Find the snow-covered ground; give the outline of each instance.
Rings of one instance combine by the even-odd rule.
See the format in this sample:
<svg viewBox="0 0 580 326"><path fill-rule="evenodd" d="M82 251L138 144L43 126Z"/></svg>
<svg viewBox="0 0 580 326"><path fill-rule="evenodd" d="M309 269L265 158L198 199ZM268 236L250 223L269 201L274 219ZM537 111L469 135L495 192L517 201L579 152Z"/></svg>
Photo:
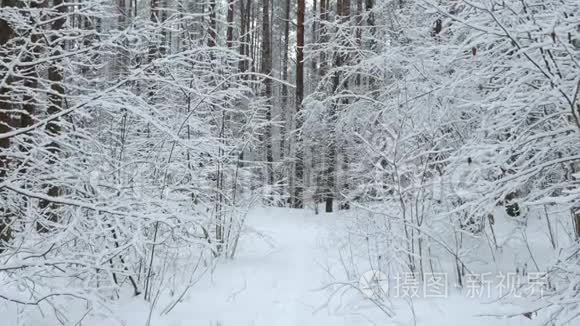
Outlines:
<svg viewBox="0 0 580 326"><path fill-rule="evenodd" d="M248 231L240 244L240 250L236 259L220 263L193 286L181 302L169 313L161 316L160 312L167 303L164 298L160 298L151 314L150 326L190 326L197 325L250 326L271 326L280 325L297 326L346 325L353 326L376 325L420 325L431 326L470 325L493 326L539 325L539 320L530 320L520 315L509 317L497 317L518 311L517 307L501 305L488 299L471 299L455 291L450 291L449 296L442 298L393 299L391 303L396 315L389 318L361 294L354 290L333 294L331 284L338 281L335 271L340 271L340 266L331 266L331 262L337 259L338 251L335 245L341 242L339 238L349 226L349 219L346 215L332 214L315 215L308 211L271 208L262 208L252 212L247 220ZM116 317L108 320L92 321L89 325L102 326L119 323L127 325L147 325L150 310L148 305L138 298L131 302L122 302L114 309Z"/></svg>

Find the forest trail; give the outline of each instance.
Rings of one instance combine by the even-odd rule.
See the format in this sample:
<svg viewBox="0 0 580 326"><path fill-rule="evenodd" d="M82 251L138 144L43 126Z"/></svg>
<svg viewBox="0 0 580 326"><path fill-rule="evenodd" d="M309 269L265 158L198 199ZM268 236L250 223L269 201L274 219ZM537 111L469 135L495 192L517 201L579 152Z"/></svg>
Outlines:
<svg viewBox="0 0 580 326"><path fill-rule="evenodd" d="M328 297L328 292L321 289L329 279L325 268L327 251L322 244L328 239L329 231L340 221L327 215L315 215L311 212L285 209L261 209L252 213L247 222L250 234L241 239L239 257L223 266L218 266L207 284L201 284L193 289L189 300L176 308L168 325L174 326L201 325L269 326L344 325L367 325L368 321L360 316L345 316L337 312L331 312L324 307Z"/></svg>
<svg viewBox="0 0 580 326"><path fill-rule="evenodd" d="M171 326L209 325L214 326L363 326L371 325L422 326L444 326L467 324L481 326L534 326L538 323L521 317L510 318L482 317L489 313L505 310L495 304L478 302L454 295L443 299L415 299L412 303L402 299L393 299L396 315L390 319L355 291L349 291L347 295L335 296L330 304L329 299L332 293L324 288L332 282L331 270L339 278L343 277L341 266L337 266L339 241L336 237L345 234L349 219L339 213L315 215L311 210L298 210L275 208L260 208L251 212L246 223L248 230L240 242L240 250L236 259L217 266L214 272L192 288L189 297L170 314L152 325ZM411 305L415 311L413 316Z"/></svg>
<svg viewBox="0 0 580 326"><path fill-rule="evenodd" d="M330 300L332 292L326 287L333 282L331 271L339 282L348 282L343 273L338 250L348 227L348 217L339 213L315 215L312 211L275 208L260 208L251 211L246 222L246 231L239 245L240 249L235 259L219 263L213 271L209 271L189 291L182 301L168 314L160 316L157 309L168 303L160 301L151 317L151 323L147 323L148 313L143 301L137 299L132 306L122 305L119 317L123 325L180 326L361 326L373 325L390 326L450 326L467 324L478 326L537 326L541 323L519 316L505 318L497 316L502 311L508 313L515 307L471 299L456 293L444 298L434 299L417 298L412 300L390 298L396 315L390 319L355 290L336 295ZM106 325L98 322L95 326Z"/></svg>

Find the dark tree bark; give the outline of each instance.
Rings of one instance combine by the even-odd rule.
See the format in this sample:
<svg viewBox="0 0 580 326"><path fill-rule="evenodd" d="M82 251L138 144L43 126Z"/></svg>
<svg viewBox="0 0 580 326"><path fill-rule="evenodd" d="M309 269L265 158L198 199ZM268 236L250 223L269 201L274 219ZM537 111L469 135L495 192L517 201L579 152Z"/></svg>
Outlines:
<svg viewBox="0 0 580 326"><path fill-rule="evenodd" d="M160 7L160 0L151 0L150 5L150 22L155 23L159 22L160 16L160 11L159 13ZM158 50L154 44L149 45L148 61L151 62L154 60L158 57ZM150 94L150 98L151 98L153 94Z"/></svg>
<svg viewBox="0 0 580 326"><path fill-rule="evenodd" d="M303 185L304 173L303 142L301 136L300 136L303 123L303 120L301 112L302 108L302 103L304 96L304 55L303 51L304 45L304 24L305 4L305 0L297 0L297 19L296 62L296 113L295 117L297 133L296 142L296 157L294 193L292 206L295 208L304 208L304 192Z"/></svg>
<svg viewBox="0 0 580 326"><path fill-rule="evenodd" d="M12 129L12 124L10 112L12 108L10 92L6 86L0 89L0 134L8 132ZM5 244L12 238L12 230L11 225L13 218L13 213L4 205L0 205L0 253L4 251ZM6 177L9 164L8 157L6 153L10 147L10 138L4 138L0 140L0 184ZM13 31L10 25L5 21L0 18L0 48L4 47L13 37ZM0 1L0 8L6 8L15 6L15 1L7 0ZM5 202L5 193L0 188L0 201ZM5 76L4 68L0 66L0 76ZM8 75L7 85L11 82Z"/></svg>
<svg viewBox="0 0 580 326"><path fill-rule="evenodd" d="M34 96L29 94L23 97L23 112L21 113L19 127L24 128L29 127L33 122L33 118L36 105ZM36 72L36 67L32 66L23 71L23 75L24 79L23 83L26 89L37 89L37 81L38 75ZM40 55L41 50L39 46L34 46L30 52L25 58L25 62L31 62ZM30 36L31 38L32 44L36 44L43 38L39 33L35 33ZM47 0L40 3L34 2L30 3L30 7L36 9L47 5ZM27 150L23 148L22 150Z"/></svg>
<svg viewBox="0 0 580 326"><path fill-rule="evenodd" d="M282 56L282 73L281 77L283 81L288 81L288 73L289 51L289 41L291 0L285 0L284 27L284 46ZM286 124L287 122L287 115L289 98L288 87L285 83L284 85L283 83L281 91L282 124L280 132L280 157L283 162L285 157L286 143L285 144L286 136L286 131L288 127Z"/></svg>
<svg viewBox="0 0 580 326"><path fill-rule="evenodd" d="M328 184L326 172L326 167L328 164L328 152L319 147L318 158L315 181L317 184L315 190L315 209L318 214L318 203L326 200L327 188ZM324 47L327 41L328 4L328 0L320 0L319 7L319 27L318 25L319 34L318 41L320 46ZM327 56L325 50L322 50L319 55L318 76L319 80L322 81L327 71Z"/></svg>
<svg viewBox="0 0 580 326"><path fill-rule="evenodd" d="M249 51L250 60L248 69L253 73L256 72L257 54L258 33L256 28L257 22L256 15L257 17L256 8L258 6L254 6L252 0L251 3L250 18L249 25L251 33L251 37ZM250 78L254 80L254 77Z"/></svg>
<svg viewBox="0 0 580 326"><path fill-rule="evenodd" d="M317 20L313 19L311 26L311 42L316 43L314 44L318 43L318 33L317 35L318 29ZM316 78L318 77L317 72L317 60L314 56L311 60L311 74L312 78ZM317 13L317 0L313 1L313 5L312 9L313 17L316 17Z"/></svg>
<svg viewBox="0 0 580 326"><path fill-rule="evenodd" d="M346 138L342 134L341 139L341 155L342 159L341 180L342 191L339 193L343 193L347 192L350 187L349 180L349 169L350 164L348 154L348 142ZM342 0L342 19L345 24L350 24L350 20L351 12L350 10L351 4L350 0ZM341 198L340 209L350 209L350 204L348 198ZM344 97L342 101L343 105L347 106L349 102L348 98ZM348 88L349 81L345 80L343 83L345 88L349 89ZM343 60L350 60L348 57Z"/></svg>
<svg viewBox="0 0 580 326"><path fill-rule="evenodd" d="M226 37L227 47L229 48L233 48L234 28L235 3L236 0L228 0L227 22L228 26L227 27Z"/></svg>
<svg viewBox="0 0 580 326"><path fill-rule="evenodd" d="M326 173L326 178L327 182L325 211L329 213L333 211L334 201L336 197L337 189L337 156L338 150L336 130L337 118L337 113L339 101L338 100L334 100L331 106L328 118L329 134L329 140L328 163ZM337 20L342 24L347 24L350 16L350 0L339 0L337 3ZM340 91L339 87L341 84L341 74L339 70L334 72L332 79L332 95L336 95ZM344 58L342 53L339 52L334 54L334 67L338 68L342 67L346 59Z"/></svg>
<svg viewBox="0 0 580 326"><path fill-rule="evenodd" d="M47 112L50 116L58 113L63 109L65 89L63 83L64 79L64 75L60 60L54 60L50 65L48 69L48 79L50 83L51 94L49 94L49 104ZM46 130L48 135L54 139L46 146L50 156L48 160L48 164L54 164L58 159L60 149L60 145L56 139L61 133L61 123L60 119L54 119L46 124ZM51 28L53 32L57 32L62 30L66 21L67 6L64 0L54 0L52 8L56 13ZM40 200L39 207L45 211L45 219L55 224L59 220L57 211L60 205L48 200ZM64 41L59 39L58 33L54 33L50 40L53 45L51 55L56 58L62 54L60 48L65 46ZM57 184L46 184L48 197L58 197L62 191ZM50 230L43 223L37 223L36 227L39 232L46 232Z"/></svg>
<svg viewBox="0 0 580 326"><path fill-rule="evenodd" d="M251 25L251 20L252 0L240 0L240 29L241 37L240 54L249 58L250 54L251 35L250 30ZM239 64L239 68L240 72L247 72L249 68L249 59L242 59ZM246 76L244 78L248 78Z"/></svg>
<svg viewBox="0 0 580 326"><path fill-rule="evenodd" d="M125 40L123 43L123 47L119 49L117 53L115 67L114 67L117 79L122 79L126 74L129 62L128 58L129 54L127 50L127 43ZM125 0L117 0L118 17L117 20L118 27L121 31L126 28L128 20L128 16L131 15L131 10L127 6Z"/></svg>
<svg viewBox="0 0 580 326"><path fill-rule="evenodd" d="M207 43L208 47L215 47L217 43L217 21L216 4L215 0L210 2L209 8L210 12L209 18L208 35L208 39Z"/></svg>
<svg viewBox="0 0 580 326"><path fill-rule="evenodd" d="M369 13L367 21L367 24L370 28L370 32L372 36L375 36L376 32L375 21L375 19L373 11L374 4L374 0L366 0L365 7L366 5L366 11ZM376 43L374 40L371 40L370 45L371 50L374 50Z"/></svg>
<svg viewBox="0 0 580 326"><path fill-rule="evenodd" d="M574 232L576 241L580 241L580 207L574 207L570 210L573 221L574 227Z"/></svg>
<svg viewBox="0 0 580 326"><path fill-rule="evenodd" d="M319 36L319 40L322 45L327 41L326 34L326 23L328 18L327 11L327 4L326 0L320 0L320 17ZM319 67L319 75L321 79L326 73L326 56L323 50L319 59L320 60Z"/></svg>
<svg viewBox="0 0 580 326"><path fill-rule="evenodd" d="M364 22L363 21L363 0L357 0L356 17L356 26L357 24L356 31L356 43L358 47L362 50L362 34L363 30L362 27ZM361 82L361 75L357 72L356 79L356 86L360 86Z"/></svg>
<svg viewBox="0 0 580 326"><path fill-rule="evenodd" d="M333 212L335 194L336 182L337 147L336 140L337 107L336 99L334 100L331 106L328 116L329 140L328 149L327 164L325 174L326 185L325 196L325 212L329 213ZM332 95L336 94L340 81L340 72L334 72L332 79ZM343 0L338 0L336 5L337 21L341 20ZM342 58L340 53L334 53L334 67L337 68L342 66Z"/></svg>
<svg viewBox="0 0 580 326"><path fill-rule="evenodd" d="M267 182L269 186L273 186L274 182L273 161L272 134L272 129L271 125L272 119L272 109L271 105L272 101L272 80L267 77L263 79L264 87L263 95L267 100L268 107L266 111L266 116L267 124L265 128L265 133L263 141L266 152L266 164ZM263 0L262 23L261 69L261 73L266 76L271 76L272 70L272 56L270 26L270 0Z"/></svg>

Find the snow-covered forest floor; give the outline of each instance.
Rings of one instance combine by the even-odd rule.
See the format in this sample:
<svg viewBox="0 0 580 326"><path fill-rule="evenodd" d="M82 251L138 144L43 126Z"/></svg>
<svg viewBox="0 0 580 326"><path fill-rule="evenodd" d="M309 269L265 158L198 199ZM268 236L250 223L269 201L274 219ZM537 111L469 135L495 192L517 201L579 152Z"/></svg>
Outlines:
<svg viewBox="0 0 580 326"><path fill-rule="evenodd" d="M506 215L496 220L496 235L501 248L494 264L482 264L476 272L487 276L486 282L466 284L461 291L454 286L456 280L452 270L448 272L445 288L437 287L438 292L423 293L423 285L408 282L406 295L392 288L383 307L394 314L390 317L372 300L359 291L361 284L357 276L370 269L369 261L353 247L356 241L356 225L361 215L368 215L365 211L356 209L346 212L316 215L312 211L275 208L262 208L251 211L247 221L246 235L240 240L240 252L235 260L218 261L210 267L201 267L191 287L176 306L167 313L166 309L183 293L161 293L152 304L143 301L142 297L120 300L112 307L110 316L83 320L82 325L142 325L165 326L214 325L230 326L306 325L423 325L427 326L470 325L489 326L542 325L546 320L540 316L531 320L522 315L526 307L498 301L499 290L503 283L505 295L512 283L499 279L498 275L515 276L516 268L531 268L534 260L542 266L550 261L552 251L542 218L530 218L526 228ZM18 325L18 314L14 311L2 311L2 325ZM534 239L530 246L534 259L528 254L525 243L518 233L525 229L528 237ZM55 325L56 321L39 315L36 326ZM471 255L485 261L490 249L483 247ZM398 276L390 275L389 280L392 287ZM470 266L477 265L475 260L469 262ZM193 264L185 262L184 269ZM177 271L167 270L168 275Z"/></svg>
<svg viewBox="0 0 580 326"><path fill-rule="evenodd" d="M343 253L347 252L355 215L365 213L357 210L344 213L315 215L312 211L268 208L252 211L248 221L248 235L242 239L240 252L237 260L220 263L193 286L184 299L172 312L163 317L153 312L150 325L169 326L212 325L260 326L277 325L283 326L348 325L418 325L433 326L466 325L489 326L542 325L545 320L540 317L530 320L517 312L525 312L526 308L497 302L498 290L500 286L512 287L511 281L501 280L498 275L513 276L517 267L533 263L518 232L517 222L508 220L507 214L498 223L497 236L504 249L496 265L481 266L480 273L493 283L486 286L474 283L459 291L453 287L454 275L449 270L447 294L439 297L422 294L394 296L390 304L395 314L391 319L372 302L353 287L342 290L342 283L349 283L358 288L359 279L347 279ZM531 245L537 263L549 263L551 250L543 219L531 219L527 232L530 238L535 239ZM128 325L147 325L149 306L138 300L130 304L124 303L119 306L120 318ZM360 274L369 269L367 260L353 253L353 258ZM489 250L482 248L482 253L474 253L474 257L488 256ZM421 285L408 283L409 294ZM167 303L157 302L161 308Z"/></svg>

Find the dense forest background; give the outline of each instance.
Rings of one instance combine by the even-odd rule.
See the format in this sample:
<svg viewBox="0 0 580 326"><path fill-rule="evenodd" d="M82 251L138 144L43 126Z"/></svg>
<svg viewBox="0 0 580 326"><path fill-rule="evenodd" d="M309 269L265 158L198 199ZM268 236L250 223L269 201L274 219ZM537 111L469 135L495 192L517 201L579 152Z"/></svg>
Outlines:
<svg viewBox="0 0 580 326"><path fill-rule="evenodd" d="M385 245L372 254L396 270L411 272L421 282L428 272L450 269L461 286L465 275L482 262L469 264L473 246L487 246L489 263L500 249L493 225L506 215L524 228L530 218L542 218L552 249L547 267L531 266L549 280L545 297L534 300L537 310L549 307L554 319L572 320L578 315L580 212L580 0L73 0L0 0L0 304L49 307L60 320L65 320L71 301L91 311L131 294L152 302L161 291L180 293L199 266L235 257L249 211L255 206L288 207L325 213L354 210L367 214L356 220L366 238Z"/></svg>

